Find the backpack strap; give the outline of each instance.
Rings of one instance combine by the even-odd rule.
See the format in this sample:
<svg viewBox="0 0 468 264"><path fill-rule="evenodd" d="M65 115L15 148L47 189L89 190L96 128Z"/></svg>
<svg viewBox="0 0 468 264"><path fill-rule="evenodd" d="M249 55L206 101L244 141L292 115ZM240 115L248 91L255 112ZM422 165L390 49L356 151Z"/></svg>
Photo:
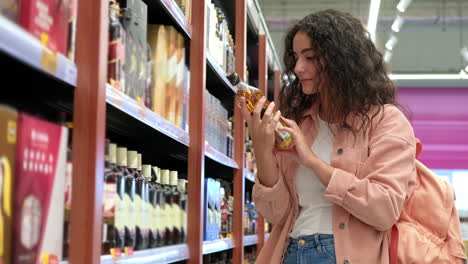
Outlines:
<svg viewBox="0 0 468 264"><path fill-rule="evenodd" d="M399 233L396 225L395 223L392 227L391 233L391 237L389 249L390 264L398 264L398 247Z"/></svg>

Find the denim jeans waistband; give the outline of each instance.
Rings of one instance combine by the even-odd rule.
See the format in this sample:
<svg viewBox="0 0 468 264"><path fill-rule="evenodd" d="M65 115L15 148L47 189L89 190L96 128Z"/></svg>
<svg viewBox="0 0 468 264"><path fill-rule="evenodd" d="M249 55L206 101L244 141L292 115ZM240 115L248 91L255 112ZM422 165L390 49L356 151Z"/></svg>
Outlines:
<svg viewBox="0 0 468 264"><path fill-rule="evenodd" d="M313 235L303 236L296 238L290 238L289 242L289 246L294 246L298 245L299 246L318 247L330 245L333 245L334 243L333 235L327 234L315 234Z"/></svg>

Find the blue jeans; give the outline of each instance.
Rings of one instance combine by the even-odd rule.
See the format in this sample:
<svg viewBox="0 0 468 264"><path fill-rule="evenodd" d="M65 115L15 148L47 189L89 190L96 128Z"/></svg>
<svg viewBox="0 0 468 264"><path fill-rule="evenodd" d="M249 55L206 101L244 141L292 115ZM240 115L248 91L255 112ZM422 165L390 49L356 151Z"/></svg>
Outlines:
<svg viewBox="0 0 468 264"><path fill-rule="evenodd" d="M290 238L283 264L336 264L336 259L333 235L327 235L317 234L308 236L300 237L296 239Z"/></svg>

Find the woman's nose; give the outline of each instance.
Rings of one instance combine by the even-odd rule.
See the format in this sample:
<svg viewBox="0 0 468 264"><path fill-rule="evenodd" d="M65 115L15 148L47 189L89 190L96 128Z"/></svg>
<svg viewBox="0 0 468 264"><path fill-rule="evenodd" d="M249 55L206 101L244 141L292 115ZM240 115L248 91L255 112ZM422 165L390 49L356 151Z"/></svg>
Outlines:
<svg viewBox="0 0 468 264"><path fill-rule="evenodd" d="M297 74L302 73L304 70L304 66L300 59L299 58L296 62L295 69L294 67L294 72Z"/></svg>

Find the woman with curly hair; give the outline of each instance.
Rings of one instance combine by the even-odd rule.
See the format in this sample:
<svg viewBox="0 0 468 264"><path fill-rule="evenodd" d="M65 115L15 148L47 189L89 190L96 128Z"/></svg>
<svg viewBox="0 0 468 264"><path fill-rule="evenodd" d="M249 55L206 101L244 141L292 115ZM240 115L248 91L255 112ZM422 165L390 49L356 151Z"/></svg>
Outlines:
<svg viewBox="0 0 468 264"><path fill-rule="evenodd" d="M401 111L397 108L394 85L386 73L381 53L375 47L361 22L349 14L333 10L325 10L308 15L290 29L285 39L284 61L286 68L285 74L290 77L280 92L279 110L275 114L273 102L261 116L264 97L256 106L252 114L247 111L245 100L241 99L240 104L252 138L258 171L253 191L253 196L257 209L273 226L272 233L258 256L257 263L315 263L364 263L368 264L389 263L389 231L399 217L406 199L414 189L416 177L415 164L416 141L412 127ZM280 118L289 126L282 128L293 136L294 146L286 150L275 149L274 129Z"/></svg>

